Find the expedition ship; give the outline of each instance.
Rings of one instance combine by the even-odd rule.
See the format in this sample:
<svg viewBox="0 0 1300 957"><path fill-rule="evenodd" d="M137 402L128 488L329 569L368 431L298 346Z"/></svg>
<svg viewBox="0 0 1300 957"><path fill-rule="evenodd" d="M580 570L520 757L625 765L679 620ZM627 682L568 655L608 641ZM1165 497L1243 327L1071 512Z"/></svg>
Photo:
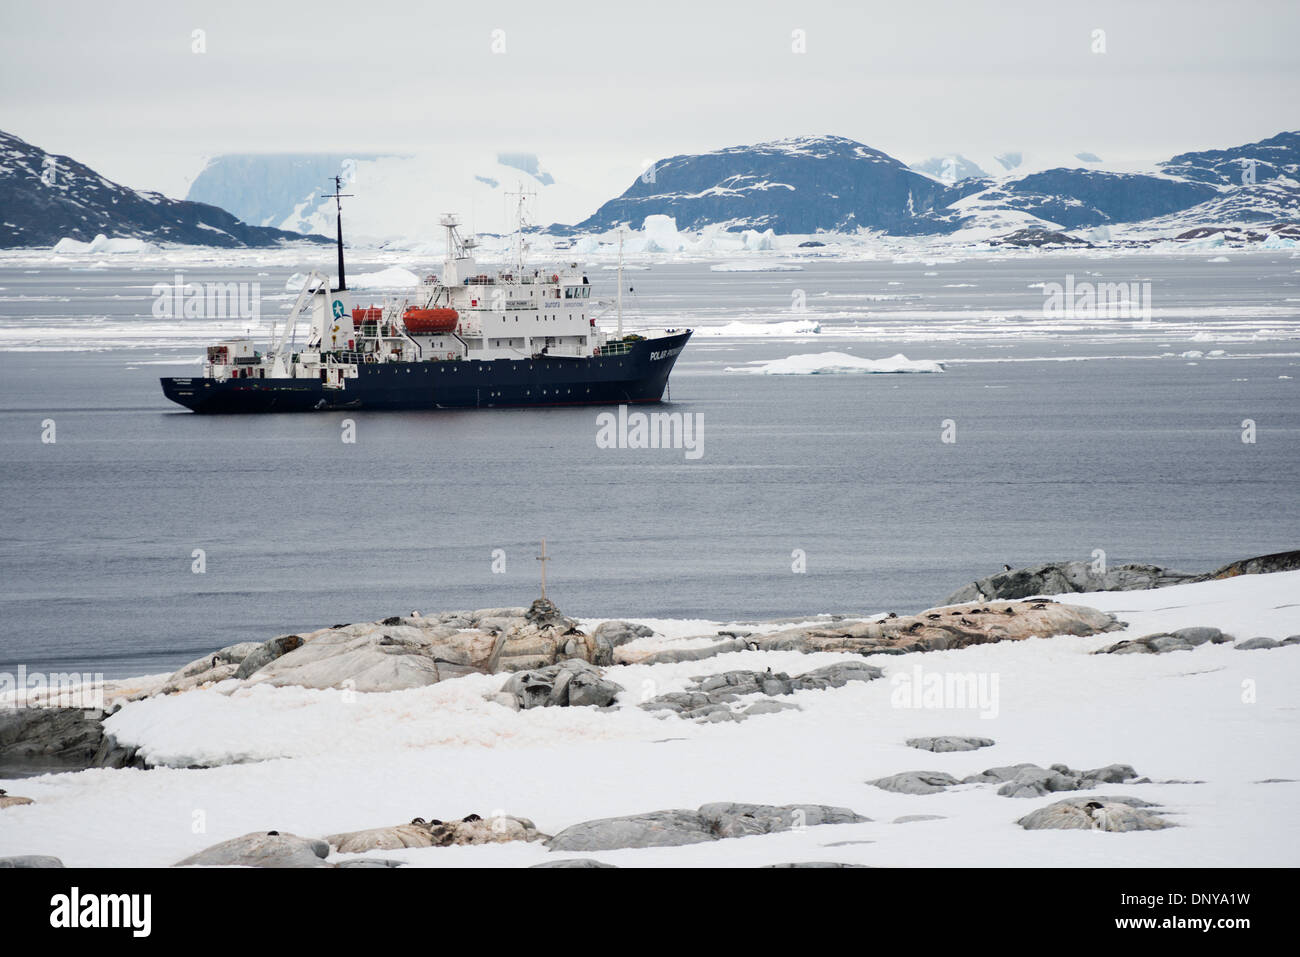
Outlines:
<svg viewBox="0 0 1300 957"><path fill-rule="evenodd" d="M427 276L412 293L356 308L346 287L340 207L338 219L338 288L332 288L328 277L313 270L279 333L273 328L267 352L257 351L253 338L232 338L208 347L203 376L161 378L164 396L198 413L260 413L329 410L411 410L661 402L673 364L691 335L691 329L624 335L622 331L622 270L619 274L618 331L613 337L597 326L591 282L576 263L556 270L523 269L522 241L517 266L488 275L474 260L475 240L462 238L454 215L441 217L448 244L442 275ZM300 351L291 351L298 316L310 308L310 332Z"/></svg>

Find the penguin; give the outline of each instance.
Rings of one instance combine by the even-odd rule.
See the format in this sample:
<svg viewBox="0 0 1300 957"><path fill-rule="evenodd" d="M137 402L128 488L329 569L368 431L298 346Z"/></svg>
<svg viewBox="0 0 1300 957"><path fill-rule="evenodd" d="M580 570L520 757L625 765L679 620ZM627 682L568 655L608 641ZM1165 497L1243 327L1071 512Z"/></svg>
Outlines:
<svg viewBox="0 0 1300 957"><path fill-rule="evenodd" d="M887 614L887 618L892 619L894 619L898 617L896 613L891 611Z"/></svg>
<svg viewBox="0 0 1300 957"><path fill-rule="evenodd" d="M933 613L926 616L929 620L937 620L941 618L941 615L937 613Z"/></svg>
<svg viewBox="0 0 1300 957"><path fill-rule="evenodd" d="M922 625L920 621L916 621L903 628L904 633L911 634L918 630Z"/></svg>
<svg viewBox="0 0 1300 957"><path fill-rule="evenodd" d="M420 618L422 617L421 613L417 610L413 610L408 617L415 618Z"/></svg>
<svg viewBox="0 0 1300 957"><path fill-rule="evenodd" d="M961 624L969 626L974 626L974 622L973 622L966 618L962 616L959 620Z"/></svg>
<svg viewBox="0 0 1300 957"><path fill-rule="evenodd" d="M6 796L8 792L4 789L0 789L0 797Z"/></svg>
<svg viewBox="0 0 1300 957"><path fill-rule="evenodd" d="M275 830L267 831L267 836L279 836L279 832Z"/></svg>
<svg viewBox="0 0 1300 957"><path fill-rule="evenodd" d="M1110 822L1109 813L1102 804L1096 801L1091 801L1084 805L1084 810L1091 820L1094 829L1101 830L1109 830L1109 826Z"/></svg>
<svg viewBox="0 0 1300 957"><path fill-rule="evenodd" d="M219 656L217 655L213 655L211 661L210 667L215 668L218 666Z"/></svg>
<svg viewBox="0 0 1300 957"><path fill-rule="evenodd" d="M1015 612L1013 608L1009 606L1003 610L1003 613L1008 616L1014 616Z"/></svg>
<svg viewBox="0 0 1300 957"><path fill-rule="evenodd" d="M960 611L954 611L949 613L952 616L960 616L964 613Z"/></svg>
<svg viewBox="0 0 1300 957"><path fill-rule="evenodd" d="M1004 572L1009 572L1013 569L1012 568L1009 564L1004 564L1003 567Z"/></svg>
<svg viewBox="0 0 1300 957"><path fill-rule="evenodd" d="M415 817L410 822L411 825L428 826L427 822L423 818Z"/></svg>
<svg viewBox="0 0 1300 957"><path fill-rule="evenodd" d="M482 820L481 816L475 813L471 813L462 819L462 823L469 823L478 821Z"/></svg>
<svg viewBox="0 0 1300 957"><path fill-rule="evenodd" d="M433 827L441 826L445 823L437 818L432 818L428 821L428 825L432 828Z"/></svg>

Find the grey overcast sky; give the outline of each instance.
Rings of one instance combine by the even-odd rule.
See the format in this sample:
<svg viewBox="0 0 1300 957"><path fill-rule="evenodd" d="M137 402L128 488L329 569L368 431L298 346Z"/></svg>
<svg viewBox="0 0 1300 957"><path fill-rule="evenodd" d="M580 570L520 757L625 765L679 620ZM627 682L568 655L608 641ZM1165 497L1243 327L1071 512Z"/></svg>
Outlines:
<svg viewBox="0 0 1300 957"><path fill-rule="evenodd" d="M386 0L104 2L3 0L0 10L0 126L52 152L68 154L131 186L181 193L205 156L228 152L532 151L561 177L615 176L626 186L648 158L809 133L844 134L910 162L942 152L1092 151L1107 159L1158 159L1183 150L1239 144L1300 126L1300 3L1295 0L1064 2L1045 0L898 2L803 0L441 3ZM194 30L203 30L207 52L192 53ZM1105 53L1093 52L1093 30L1105 31ZM804 31L806 52L795 53L795 30Z"/></svg>

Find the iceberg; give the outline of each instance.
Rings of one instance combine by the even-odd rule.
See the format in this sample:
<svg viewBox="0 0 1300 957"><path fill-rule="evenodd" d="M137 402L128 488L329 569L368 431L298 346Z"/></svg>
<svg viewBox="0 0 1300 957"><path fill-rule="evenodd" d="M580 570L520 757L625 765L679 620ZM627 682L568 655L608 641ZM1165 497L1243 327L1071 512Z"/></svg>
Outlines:
<svg viewBox="0 0 1300 957"><path fill-rule="evenodd" d="M69 237L63 238L52 247L52 252L59 254L132 254L158 252L160 247L143 240L132 238L109 238L101 232L89 244Z"/></svg>
<svg viewBox="0 0 1300 957"><path fill-rule="evenodd" d="M766 262L757 261L755 262L731 262L717 263L710 266L711 271L718 272L783 272L802 271L803 267L794 263Z"/></svg>
<svg viewBox="0 0 1300 957"><path fill-rule="evenodd" d="M910 360L901 353L886 359L873 360L838 352L793 355L783 359L754 362L742 367L728 367L723 371L740 373L766 375L864 374L938 373L944 371L943 365L937 361L925 360Z"/></svg>
<svg viewBox="0 0 1300 957"><path fill-rule="evenodd" d="M794 320L775 322L755 322L733 321L721 326L703 327L697 329L695 335L706 337L720 337L787 336L815 334L821 332L821 324L813 320Z"/></svg>

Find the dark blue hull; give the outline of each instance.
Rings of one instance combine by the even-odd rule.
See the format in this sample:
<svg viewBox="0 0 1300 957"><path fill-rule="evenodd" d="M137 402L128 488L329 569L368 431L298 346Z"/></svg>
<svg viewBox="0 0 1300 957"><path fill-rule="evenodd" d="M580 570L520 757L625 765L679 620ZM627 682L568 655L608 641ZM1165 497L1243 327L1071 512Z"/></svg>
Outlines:
<svg viewBox="0 0 1300 957"><path fill-rule="evenodd" d="M344 388L333 388L313 379L226 379L163 377L161 381L165 397L196 412L208 414L297 412L339 410L412 410L640 403L660 401L676 358L692 333L688 331L666 337L633 342L627 354L594 358L537 357L529 359L415 362L360 364L357 378L344 380Z"/></svg>

